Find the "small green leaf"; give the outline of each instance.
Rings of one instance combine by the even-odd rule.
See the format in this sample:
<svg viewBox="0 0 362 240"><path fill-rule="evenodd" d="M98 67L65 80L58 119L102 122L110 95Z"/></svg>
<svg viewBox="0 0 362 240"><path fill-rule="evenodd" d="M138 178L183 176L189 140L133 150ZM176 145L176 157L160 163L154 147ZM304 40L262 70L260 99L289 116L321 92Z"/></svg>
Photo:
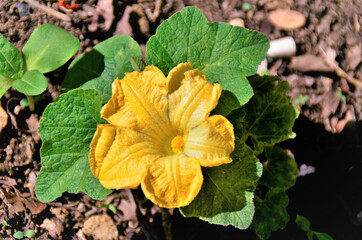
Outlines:
<svg viewBox="0 0 362 240"><path fill-rule="evenodd" d="M333 238L329 235L325 233L321 232L314 232L314 233L318 240L333 240Z"/></svg>
<svg viewBox="0 0 362 240"><path fill-rule="evenodd" d="M297 215L296 218L295 222L300 226L303 231L308 232L310 229L311 224L309 220L303 216L299 215Z"/></svg>
<svg viewBox="0 0 362 240"><path fill-rule="evenodd" d="M21 98L20 104L21 106L28 107L29 106L29 102L27 98L23 98L22 100Z"/></svg>
<svg viewBox="0 0 362 240"><path fill-rule="evenodd" d="M8 41L5 37L0 34L0 75L1 75L12 78L15 74L16 75L22 70L23 66L23 59L20 51L9 42ZM1 82L0 81L0 86L2 86ZM1 94L1 89L0 92Z"/></svg>
<svg viewBox="0 0 362 240"><path fill-rule="evenodd" d="M288 195L283 190L279 189L270 189L267 193L265 199L255 201L255 214L251 226L262 239L266 239L270 237L271 231L273 231L284 228L289 220L289 216L286 210L286 208L289 202Z"/></svg>
<svg viewBox="0 0 362 240"><path fill-rule="evenodd" d="M33 230L27 230L25 234L26 237L31 238L35 236L35 231Z"/></svg>
<svg viewBox="0 0 362 240"><path fill-rule="evenodd" d="M114 213L115 215L117 212L117 210L114 205L110 204L108 205L108 209Z"/></svg>
<svg viewBox="0 0 362 240"><path fill-rule="evenodd" d="M96 130L97 124L104 123L100 116L101 104L101 95L95 90L76 89L60 96L55 102L48 105L44 112L39 126L39 130L43 143L40 151L41 157L42 167L36 183L35 189L38 199L43 202L49 202L60 196L65 191L72 193L76 193L82 191L96 199L102 199L112 191L104 188L91 172L88 157L91 141Z"/></svg>
<svg viewBox="0 0 362 240"><path fill-rule="evenodd" d="M45 91L48 85L48 83L46 77L41 73L37 70L32 70L27 72L26 72L21 79L18 79L14 81L12 85L13 87L14 88L20 92L31 96L38 95Z"/></svg>
<svg viewBox="0 0 362 240"><path fill-rule="evenodd" d="M188 206L181 208L182 213L187 217L197 217L215 224L228 225L232 225L241 229L246 229L250 224L252 220L254 212L253 199L253 194L257 181L261 174L262 167L253 154L252 150L247 145L238 143L231 156L234 162L222 165L218 167L208 168L204 168L204 182L202 188L197 196Z"/></svg>
<svg viewBox="0 0 362 240"><path fill-rule="evenodd" d="M84 54L74 60L69 67L68 72L62 86L65 90L69 90L80 87L86 89L96 89L101 93L102 99L102 103L107 103L112 94L112 83L117 77L121 79L123 78L126 72L131 72L133 69L130 60L132 56L136 58L141 58L141 50L138 44L131 37L124 35L117 35L102 42L95 46L91 53Z"/></svg>
<svg viewBox="0 0 362 240"><path fill-rule="evenodd" d="M151 37L147 43L146 60L146 65L154 65L161 69L164 74L168 74L171 69L181 63L188 62L205 74L208 81L220 83L223 89L232 92L238 100L240 105L244 104L253 96L253 91L246 77L255 74L260 63L265 57L269 46L268 38L261 33L249 30L244 28L231 26L231 24L215 22L209 23L200 10L195 7L186 7L165 21L158 27L155 35Z"/></svg>
<svg viewBox="0 0 362 240"><path fill-rule="evenodd" d="M5 219L4 221L3 219L2 225L2 229L3 231L6 227L10 226Z"/></svg>
<svg viewBox="0 0 362 240"><path fill-rule="evenodd" d="M23 53L26 65L26 70L29 71L35 69L43 73L49 72L55 70L63 65L78 51L79 47L79 40L73 36L65 30L50 24L41 25L34 30L26 44L24 46L22 51Z"/></svg>
<svg viewBox="0 0 362 240"><path fill-rule="evenodd" d="M142 59L133 57L132 55L130 60L131 62L131 64L134 70L138 72L142 72L145 68L146 66L144 62L143 63Z"/></svg>
<svg viewBox="0 0 362 240"><path fill-rule="evenodd" d="M14 233L13 236L15 239L20 239L24 238L24 233L19 231L18 231Z"/></svg>
<svg viewBox="0 0 362 240"><path fill-rule="evenodd" d="M0 74L0 98L2 97L7 90L11 87L14 80L11 78L4 75Z"/></svg>
<svg viewBox="0 0 362 240"><path fill-rule="evenodd" d="M264 171L259 183L266 186L270 188L280 188L284 190L288 189L294 185L299 172L297 164L294 159L290 156L288 154L285 150L279 147L269 147L265 149L266 159L267 157L267 162L264 166Z"/></svg>
<svg viewBox="0 0 362 240"><path fill-rule="evenodd" d="M266 76L262 77L258 76L249 79L253 87L255 95L253 97L243 108L246 113L244 119L236 115L234 120L231 121L242 123L242 126L246 126L246 128L240 132L243 135L251 136L254 145L262 145L256 147L267 146L271 146L277 143L293 137L292 128L295 120L299 114L295 107L290 102L290 97L286 95L290 85L285 81L281 81L279 77L271 76Z"/></svg>

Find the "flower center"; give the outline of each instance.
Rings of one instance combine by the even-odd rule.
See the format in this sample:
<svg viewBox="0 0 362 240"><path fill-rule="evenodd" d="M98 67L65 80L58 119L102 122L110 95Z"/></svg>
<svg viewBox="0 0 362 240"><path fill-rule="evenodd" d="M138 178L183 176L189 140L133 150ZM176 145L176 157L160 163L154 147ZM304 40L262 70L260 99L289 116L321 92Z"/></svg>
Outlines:
<svg viewBox="0 0 362 240"><path fill-rule="evenodd" d="M171 147L174 153L179 153L183 152L183 146L184 140L182 136L176 136L176 138L175 136L171 142Z"/></svg>

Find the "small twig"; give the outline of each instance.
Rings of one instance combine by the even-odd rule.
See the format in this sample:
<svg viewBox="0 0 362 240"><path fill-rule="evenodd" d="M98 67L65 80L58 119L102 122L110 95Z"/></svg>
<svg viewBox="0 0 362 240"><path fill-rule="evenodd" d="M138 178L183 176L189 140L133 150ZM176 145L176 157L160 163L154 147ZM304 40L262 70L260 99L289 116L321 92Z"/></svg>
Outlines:
<svg viewBox="0 0 362 240"><path fill-rule="evenodd" d="M41 10L54 17L60 19L60 20L69 22L71 21L71 17L62 13L59 12L42 4L39 3L34 0L22 0L24 1L31 7L36 9Z"/></svg>
<svg viewBox="0 0 362 240"><path fill-rule="evenodd" d="M326 64L333 68L337 75L340 77L345 79L350 83L361 89L362 89L362 81L359 80L350 76L342 69L332 60L328 57L324 50L320 47L319 46L319 51L323 57Z"/></svg>

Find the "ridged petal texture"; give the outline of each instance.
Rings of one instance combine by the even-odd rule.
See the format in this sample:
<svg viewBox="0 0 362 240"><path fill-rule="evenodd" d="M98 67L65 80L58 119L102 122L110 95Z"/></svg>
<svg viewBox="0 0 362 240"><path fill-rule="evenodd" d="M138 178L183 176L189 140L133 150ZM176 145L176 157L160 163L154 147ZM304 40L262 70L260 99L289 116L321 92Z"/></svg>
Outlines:
<svg viewBox="0 0 362 240"><path fill-rule="evenodd" d="M211 167L231 162L230 154L234 149L234 134L232 124L224 117L217 115L209 117L210 112L216 107L221 93L221 88L219 84L211 84L199 70L193 69L190 63L182 63L172 69L167 78L157 67L149 66L141 73L137 72L127 73L122 80L117 79L113 84L112 98L102 109L101 114L110 124L98 125L97 130L92 140L89 158L92 173L98 178L103 186L107 188L132 188L141 185L146 197L161 207L172 208L186 206L193 200L200 190L203 182L201 167ZM175 138L179 140L176 152L170 144Z"/></svg>

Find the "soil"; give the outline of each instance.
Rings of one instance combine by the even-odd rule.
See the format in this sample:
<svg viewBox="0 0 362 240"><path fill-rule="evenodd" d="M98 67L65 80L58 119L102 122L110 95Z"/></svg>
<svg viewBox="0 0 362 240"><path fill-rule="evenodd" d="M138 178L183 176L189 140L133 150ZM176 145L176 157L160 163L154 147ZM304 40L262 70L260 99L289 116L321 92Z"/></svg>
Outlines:
<svg viewBox="0 0 362 240"><path fill-rule="evenodd" d="M302 113L294 127L297 137L280 145L292 151L299 166L307 165L315 167L315 172L298 178L296 185L287 192L290 198L288 209L291 219L284 230L278 230L271 235L271 239L306 239L306 234L297 227L294 221L296 214L302 214L311 221L313 230L326 232L336 239L360 239L362 234L362 89L349 82L330 66L326 66L321 49L350 77L362 81L361 46L362 5L360 0L341 1L323 0L261 0L257 1L215 0L164 0L148 1L79 0L65 1L70 4L78 3L80 7L72 10L60 7L56 1L44 0L20 1L0 0L0 31L12 44L21 49L34 29L41 24L52 23L67 30L80 40L81 46L77 55L89 50L98 43L116 34L130 34L145 50L145 44L161 22L186 6L193 5L199 7L210 21L228 22L236 17L242 19L246 28L264 32L271 40L289 36L293 37L297 45L297 52L293 58L268 58L268 69L270 74L277 74L290 83L291 88L289 94ZM10 225L0 230L0 238L11 239L14 232L32 229L37 233L35 239L170 239L169 233L176 239L258 239L252 230L241 231L235 228L212 225L197 219L183 218L177 210L169 211L159 208L146 200L140 190L125 190L115 191L102 201L96 201L83 194L65 194L53 202L45 204L38 201L34 193L35 181L41 167L39 150L41 145L37 127L45 107L60 95L60 86L70 62L54 72L46 74L49 84L48 90L38 97L35 112L30 112L28 108L21 106L20 102L25 96L11 89L1 98L1 106L9 117L1 118L3 114L0 110L0 224L5 220ZM307 18L304 27L291 31L280 30L268 21L268 15L272 10L285 8L296 10ZM29 2L40 3L69 17L71 21L65 21L32 6ZM251 10L247 10L245 3L250 3Z"/></svg>

